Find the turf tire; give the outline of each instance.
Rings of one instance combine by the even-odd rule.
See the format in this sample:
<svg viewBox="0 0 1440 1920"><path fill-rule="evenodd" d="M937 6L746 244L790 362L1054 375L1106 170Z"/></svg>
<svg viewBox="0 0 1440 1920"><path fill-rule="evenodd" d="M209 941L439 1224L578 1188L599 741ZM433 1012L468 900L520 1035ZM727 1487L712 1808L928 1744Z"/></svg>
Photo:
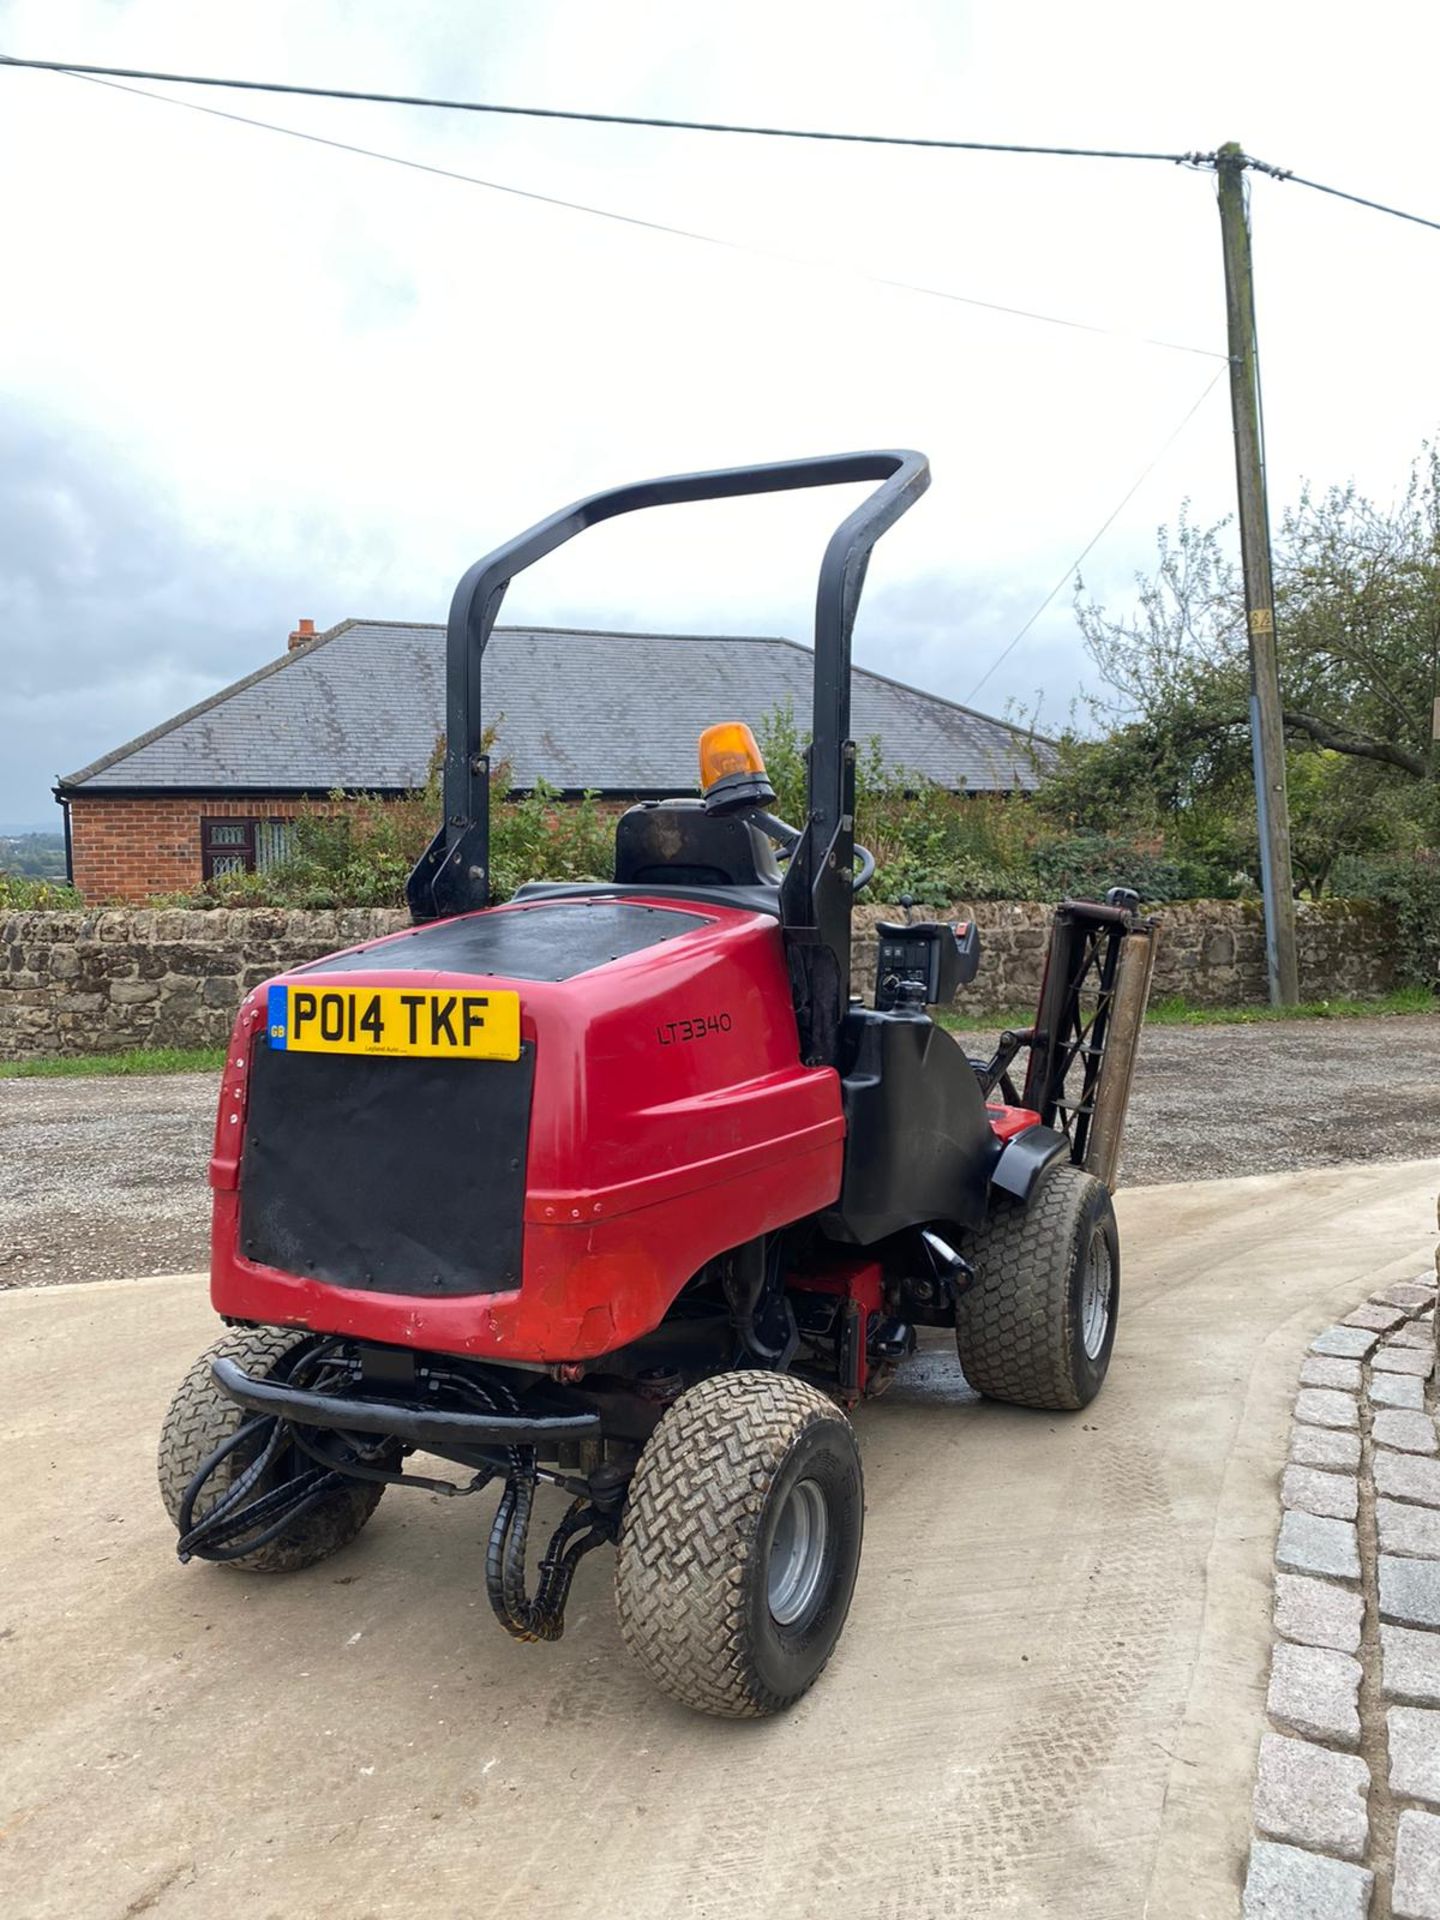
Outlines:
<svg viewBox="0 0 1440 1920"><path fill-rule="evenodd" d="M177 1525L186 1488L201 1462L249 1417L215 1385L211 1372L212 1360L227 1357L251 1374L266 1377L286 1370L285 1364L307 1341L307 1337L281 1328L251 1328L230 1331L195 1361L172 1401L159 1437L158 1472L161 1496L172 1522ZM224 1564L255 1572L277 1573L297 1571L329 1557L352 1540L371 1517L384 1491L383 1484L354 1480L341 1487L274 1540L253 1553ZM220 1464L196 1505L200 1516L224 1493L244 1464L235 1453Z"/></svg>
<svg viewBox="0 0 1440 1920"><path fill-rule="evenodd" d="M670 1406L643 1450L629 1494L617 1560L616 1595L621 1636L660 1689L697 1711L728 1718L760 1717L786 1709L815 1682L834 1649L847 1615L860 1555L863 1530L863 1482L858 1446L847 1416L818 1389L793 1377L760 1371L738 1371L706 1379ZM771 1549L794 1489L806 1481L812 1488L800 1500L823 1500L827 1525L812 1598L795 1622L783 1626L770 1610Z"/></svg>
<svg viewBox="0 0 1440 1920"><path fill-rule="evenodd" d="M958 1302L956 1332L959 1360L969 1383L988 1398L1037 1409L1078 1411L1093 1400L1103 1384L1113 1350L1120 1292L1120 1256L1113 1205L1106 1185L1080 1168L1064 1163L1050 1167L1028 1205L1003 1195L994 1195L992 1216L983 1228L967 1237L963 1252L976 1268L976 1278ZM1096 1353L1086 1351L1084 1313L1087 1274L1093 1261L1107 1256L1109 1264L1108 1322Z"/></svg>

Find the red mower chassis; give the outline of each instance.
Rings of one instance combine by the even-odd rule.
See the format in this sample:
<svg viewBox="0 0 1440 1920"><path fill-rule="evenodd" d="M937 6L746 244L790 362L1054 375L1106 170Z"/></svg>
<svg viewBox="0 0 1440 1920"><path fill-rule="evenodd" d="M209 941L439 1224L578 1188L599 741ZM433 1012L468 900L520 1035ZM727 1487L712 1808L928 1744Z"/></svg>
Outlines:
<svg viewBox="0 0 1440 1920"><path fill-rule="evenodd" d="M514 1291L437 1299L348 1289L250 1262L238 1250L238 1187L252 1049L266 1044L264 990L248 995L237 1019L224 1077L209 1179L214 1191L211 1298L222 1316L413 1347L504 1360L552 1363L592 1359L626 1345L657 1326L686 1281L723 1250L828 1207L840 1191L844 1129L836 1071L801 1066L778 924L771 916L706 905L687 907L701 927L562 981L487 979L520 992L522 1040L534 1046L535 1076L527 1161L521 1286ZM368 946L365 968L334 974L336 985L474 989L475 976L393 970L386 957L416 934L402 933ZM591 902L512 903L492 914L585 915ZM331 978L322 967L304 971L303 985L320 989ZM674 905L637 891L634 904ZM409 1063L396 1059L385 1070L403 1076Z"/></svg>

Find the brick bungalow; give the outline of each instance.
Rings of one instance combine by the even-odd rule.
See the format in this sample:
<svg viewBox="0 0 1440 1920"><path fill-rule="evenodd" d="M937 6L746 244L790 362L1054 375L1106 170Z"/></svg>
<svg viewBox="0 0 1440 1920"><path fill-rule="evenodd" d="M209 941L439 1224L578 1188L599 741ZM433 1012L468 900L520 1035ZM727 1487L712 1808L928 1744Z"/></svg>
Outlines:
<svg viewBox="0 0 1440 1920"><path fill-rule="evenodd" d="M87 901L140 901L159 893L189 890L218 872L262 870L286 851L288 824L303 813L336 809L336 791L396 796L422 785L443 721L445 629L439 625L348 619L323 634L302 619L284 656L59 782L73 881ZM695 738L714 719L738 717L757 725L788 702L798 717L808 716L811 665L808 650L788 640L498 628L484 661L486 708L497 724L496 751L510 763L517 792L542 782L570 797L589 790L616 802L695 791ZM856 739L878 738L887 761L954 791L1030 790L1049 744L993 718L858 668L852 688Z"/></svg>

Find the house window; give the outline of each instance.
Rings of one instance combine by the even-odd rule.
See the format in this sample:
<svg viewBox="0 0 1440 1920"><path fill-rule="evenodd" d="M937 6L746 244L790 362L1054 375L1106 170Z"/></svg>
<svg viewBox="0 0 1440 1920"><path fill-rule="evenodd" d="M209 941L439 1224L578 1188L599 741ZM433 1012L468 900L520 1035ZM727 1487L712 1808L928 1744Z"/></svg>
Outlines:
<svg viewBox="0 0 1440 1920"><path fill-rule="evenodd" d="M293 840L293 822L286 820L263 820L255 822L255 869L262 873L280 864L291 855Z"/></svg>
<svg viewBox="0 0 1440 1920"><path fill-rule="evenodd" d="M292 822L284 820L230 819L202 819L201 826L202 875L205 881L229 873L263 872L285 860L291 849Z"/></svg>

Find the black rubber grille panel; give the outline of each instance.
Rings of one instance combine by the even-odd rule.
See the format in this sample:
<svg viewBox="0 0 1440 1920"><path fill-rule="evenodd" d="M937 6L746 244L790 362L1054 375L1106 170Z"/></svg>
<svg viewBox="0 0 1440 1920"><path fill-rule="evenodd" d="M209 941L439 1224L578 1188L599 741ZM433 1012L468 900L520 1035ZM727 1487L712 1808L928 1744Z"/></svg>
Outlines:
<svg viewBox="0 0 1440 1920"><path fill-rule="evenodd" d="M485 913L432 923L378 948L373 946L295 970L299 973L388 970L445 972L541 981L565 980L623 956L666 941L706 924L703 916L628 902L599 901L539 904L503 913Z"/></svg>
<svg viewBox="0 0 1440 1920"><path fill-rule="evenodd" d="M359 1057L274 1051L261 1040L254 1049L240 1188L240 1251L250 1260L347 1288L435 1297L507 1291L520 1285L527 1141L533 1082L533 1048L526 1044L518 1062Z"/></svg>

